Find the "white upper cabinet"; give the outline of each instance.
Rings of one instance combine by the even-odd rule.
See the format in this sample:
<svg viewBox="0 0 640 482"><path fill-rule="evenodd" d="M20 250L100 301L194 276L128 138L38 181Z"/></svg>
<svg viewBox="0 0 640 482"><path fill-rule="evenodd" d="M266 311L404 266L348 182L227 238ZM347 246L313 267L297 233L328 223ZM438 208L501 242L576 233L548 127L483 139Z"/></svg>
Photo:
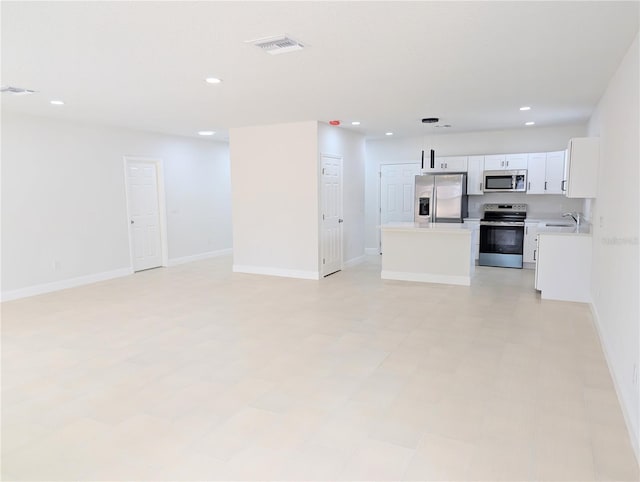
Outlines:
<svg viewBox="0 0 640 482"><path fill-rule="evenodd" d="M468 156L467 194L474 195L483 195L483 177L485 156Z"/></svg>
<svg viewBox="0 0 640 482"><path fill-rule="evenodd" d="M564 185L565 151L558 151L554 152L550 152L546 154L546 158L545 169L546 173L545 178L545 192L548 194L562 194Z"/></svg>
<svg viewBox="0 0 640 482"><path fill-rule="evenodd" d="M533 153L528 155L528 175L527 194L562 194L562 190L564 177L564 151L555 151L557 152L539 153Z"/></svg>
<svg viewBox="0 0 640 482"><path fill-rule="evenodd" d="M528 154L508 154L506 155L491 155L485 156L485 170L520 170L527 169Z"/></svg>
<svg viewBox="0 0 640 482"><path fill-rule="evenodd" d="M487 155L484 159L484 170L503 170L507 168L505 166L506 162L506 155Z"/></svg>
<svg viewBox="0 0 640 482"><path fill-rule="evenodd" d="M564 172L564 188L566 196L572 198L595 198L597 194L597 177L599 158L599 138L592 138L585 137L581 138L574 138L570 140L567 153Z"/></svg>
<svg viewBox="0 0 640 482"><path fill-rule="evenodd" d="M528 171L527 176L528 174L527 194L545 194L546 168L546 163L547 153L533 153L528 155L528 165L527 169Z"/></svg>
<svg viewBox="0 0 640 482"><path fill-rule="evenodd" d="M599 138L575 138L570 140L568 151L560 151L524 154L503 154L479 156L456 156L436 157L432 168L429 160L425 159L423 173L467 172L467 193L471 195L484 195L484 171L527 170L527 194L564 194L568 197L580 198L595 197L597 186L597 174L599 154Z"/></svg>
<svg viewBox="0 0 640 482"><path fill-rule="evenodd" d="M527 170L528 154L524 154L512 154L506 155L505 162L505 169L512 170Z"/></svg>
<svg viewBox="0 0 640 482"><path fill-rule="evenodd" d="M436 157L433 169L430 166L430 162L425 159L425 172L467 172L467 156L449 156L447 157Z"/></svg>

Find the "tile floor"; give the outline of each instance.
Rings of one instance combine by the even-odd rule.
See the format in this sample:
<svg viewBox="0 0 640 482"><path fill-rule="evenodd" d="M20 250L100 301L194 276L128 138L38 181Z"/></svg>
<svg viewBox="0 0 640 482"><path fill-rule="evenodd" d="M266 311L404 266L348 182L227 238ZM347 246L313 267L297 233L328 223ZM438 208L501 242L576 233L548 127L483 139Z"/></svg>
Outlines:
<svg viewBox="0 0 640 482"><path fill-rule="evenodd" d="M379 261L375 258L320 282L233 274L229 257L139 273L134 276L2 304L2 480L594 480L638 480L638 471L616 396L586 304L541 301L533 290L532 271L479 268L472 288L379 280Z"/></svg>

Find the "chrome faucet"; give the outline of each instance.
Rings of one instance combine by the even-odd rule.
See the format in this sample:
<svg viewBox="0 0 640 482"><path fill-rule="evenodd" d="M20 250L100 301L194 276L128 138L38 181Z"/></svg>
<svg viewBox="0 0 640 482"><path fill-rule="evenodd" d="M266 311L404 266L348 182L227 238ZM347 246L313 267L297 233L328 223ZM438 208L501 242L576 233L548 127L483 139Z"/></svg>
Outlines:
<svg viewBox="0 0 640 482"><path fill-rule="evenodd" d="M579 231L581 219L581 213L577 212L567 212L569 213L565 213L561 216L566 217L570 217L575 221L576 225L576 231Z"/></svg>

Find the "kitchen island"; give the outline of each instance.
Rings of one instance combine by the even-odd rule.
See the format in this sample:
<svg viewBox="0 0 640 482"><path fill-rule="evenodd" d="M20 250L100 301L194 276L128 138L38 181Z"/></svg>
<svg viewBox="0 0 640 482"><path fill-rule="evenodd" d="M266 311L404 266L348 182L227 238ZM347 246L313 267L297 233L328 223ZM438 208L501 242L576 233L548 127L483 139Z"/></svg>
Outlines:
<svg viewBox="0 0 640 482"><path fill-rule="evenodd" d="M466 225L461 223L391 223L382 226L382 279L413 281L470 286L475 266L473 231Z"/></svg>

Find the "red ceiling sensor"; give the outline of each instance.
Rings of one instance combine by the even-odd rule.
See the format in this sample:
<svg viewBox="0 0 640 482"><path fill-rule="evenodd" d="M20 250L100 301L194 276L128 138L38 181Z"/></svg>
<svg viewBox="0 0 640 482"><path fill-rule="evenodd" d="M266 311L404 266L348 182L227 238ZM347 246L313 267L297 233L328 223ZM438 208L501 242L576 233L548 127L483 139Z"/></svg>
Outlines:
<svg viewBox="0 0 640 482"><path fill-rule="evenodd" d="M340 125L340 121L338 120L333 120L329 121L329 124L333 126L337 126Z"/></svg>

